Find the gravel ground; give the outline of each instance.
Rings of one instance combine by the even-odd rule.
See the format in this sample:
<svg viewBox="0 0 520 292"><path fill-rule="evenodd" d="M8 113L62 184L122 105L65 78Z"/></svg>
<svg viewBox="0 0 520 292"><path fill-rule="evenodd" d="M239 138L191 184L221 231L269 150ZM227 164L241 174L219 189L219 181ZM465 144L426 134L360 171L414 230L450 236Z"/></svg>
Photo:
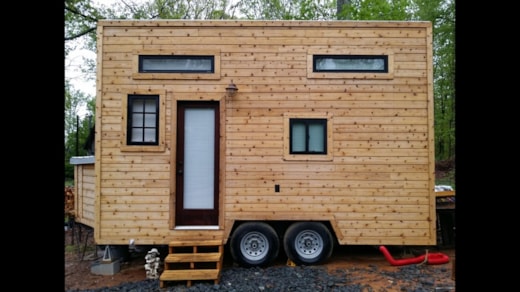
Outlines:
<svg viewBox="0 0 520 292"><path fill-rule="evenodd" d="M65 292L113 292L117 291L126 292L157 292L212 291L246 292L251 291L333 291L356 292L388 292L392 291L413 292L455 292L454 287L436 285L436 280L451 276L448 270L443 268L434 269L427 265L408 265L398 267L392 272L380 270L375 265L361 272L372 273L377 273L383 277L388 278L388 287L376 290L368 284L356 284L356 279L349 276L351 270L339 269L331 273L326 268L318 266L298 266L294 267L282 266L263 268L249 268L231 267L223 270L221 276L219 284L210 283L195 282L191 287L187 287L185 282L181 284L174 282L165 282L164 288L160 288L159 280L147 280L129 283L114 287L109 287L91 290L69 290ZM359 269L353 268L358 274Z"/></svg>
<svg viewBox="0 0 520 292"><path fill-rule="evenodd" d="M106 287L97 285L93 288L66 288L64 292L167 292L224 291L242 292L255 291L310 291L381 292L455 292L455 284L453 270L455 255L453 249L439 250L450 255L451 259L449 264L439 265L418 264L398 266L391 266L379 251L374 249L361 249L354 247L345 247L336 249L333 260L323 265L309 266L289 266L285 264L285 257L276 260L272 265L265 268L244 268L229 262L224 262L219 284L215 284L211 281L193 281L191 286L187 288L186 281L167 281L162 289L159 280L137 280L144 276L144 255L141 254L129 262L130 266L125 266L119 274L122 281L106 281ZM74 287L87 287L95 282L104 283L107 276L89 275L89 261L77 261L77 254L65 251L65 270L71 275L66 275L67 281L73 281L81 284ZM423 253L423 249L401 253L394 249L393 253L396 258L416 256ZM65 242L71 242L69 237ZM115 286L114 283L124 283ZM70 232L65 235L71 236ZM127 283L124 279L129 279Z"/></svg>

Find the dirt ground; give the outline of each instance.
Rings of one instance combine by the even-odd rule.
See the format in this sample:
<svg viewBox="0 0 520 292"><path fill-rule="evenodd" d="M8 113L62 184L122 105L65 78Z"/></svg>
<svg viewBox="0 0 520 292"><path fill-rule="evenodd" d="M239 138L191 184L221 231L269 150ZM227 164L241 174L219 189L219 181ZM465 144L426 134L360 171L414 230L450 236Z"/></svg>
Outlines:
<svg viewBox="0 0 520 292"><path fill-rule="evenodd" d="M64 286L65 290L83 290L117 286L123 283L146 280L146 273L144 268L146 251L141 254L133 252L126 262L121 263L119 272L113 275L96 275L91 272L91 265L103 257L103 251L96 251L91 234L83 230L82 237L79 241L77 231L74 243L72 237L74 233L69 229L65 234L65 271ZM352 284L368 284L376 291L389 291L388 286L394 281L401 281L387 276L383 273L366 272L376 267L381 271L395 272L397 267L391 265L379 251L372 247L340 247L335 249L333 255L324 265L332 272L338 269L349 269L349 273ZM456 250L452 247L428 251L432 252L442 252L450 257L450 263L438 265L430 265L430 269L441 269L446 272L440 274L449 276L435 280L435 285L441 287L455 287L455 281L453 271ZM224 268L233 265L230 254L224 254ZM287 259L281 255L272 265L287 265ZM391 254L395 259L412 257L416 255L403 253L399 254Z"/></svg>
<svg viewBox="0 0 520 292"><path fill-rule="evenodd" d="M121 263L119 272L113 275L96 275L91 272L91 265L102 258L103 251L97 252L91 235L85 229L79 238L78 232L79 228L75 228L76 233L71 230L65 231L64 243L64 261L65 269L64 286L65 290L83 290L117 286L123 283L146 280L146 272L144 268L146 251L141 254L132 254L127 261ZM339 269L349 269L350 276L353 284L368 284L376 291L388 291L389 282L397 280L380 273L366 273L367 269L377 267L379 271L395 271L397 267L391 265L378 250L355 247L340 247L335 249L333 255L324 265L331 271ZM440 274L449 276L435 280L435 284L444 287L455 287L455 250L453 246L445 248L438 248L429 252L441 252L449 256L450 262L446 264L436 265L431 265L431 269L440 269L447 271ZM436 163L436 178L440 179L454 175L454 159ZM224 268L233 265L228 250L224 257ZM282 254L272 265L285 265L287 260ZM391 254L396 259L417 256L410 254ZM455 292L454 288L449 292Z"/></svg>

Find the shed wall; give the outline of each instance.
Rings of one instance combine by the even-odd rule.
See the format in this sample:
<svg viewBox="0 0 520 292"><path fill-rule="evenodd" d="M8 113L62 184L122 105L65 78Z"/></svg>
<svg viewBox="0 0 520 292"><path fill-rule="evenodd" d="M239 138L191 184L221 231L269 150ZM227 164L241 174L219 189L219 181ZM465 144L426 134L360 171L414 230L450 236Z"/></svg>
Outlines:
<svg viewBox="0 0 520 292"><path fill-rule="evenodd" d="M78 164L74 166L74 175L75 181L74 186L75 190L74 197L74 204L75 222L81 223L93 228L95 223L95 218L94 214L95 206L95 169L94 164Z"/></svg>

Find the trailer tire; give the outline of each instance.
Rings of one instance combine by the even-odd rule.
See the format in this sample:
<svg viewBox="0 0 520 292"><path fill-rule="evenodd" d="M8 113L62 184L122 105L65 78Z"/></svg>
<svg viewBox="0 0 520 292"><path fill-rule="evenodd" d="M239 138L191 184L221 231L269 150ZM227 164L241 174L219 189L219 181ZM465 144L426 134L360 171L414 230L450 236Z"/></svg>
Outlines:
<svg viewBox="0 0 520 292"><path fill-rule="evenodd" d="M326 260L331 256L333 249L333 238L329 229L323 224L319 222L297 222L289 226L285 233L283 242L286 255L291 260L298 265L309 265L318 264Z"/></svg>
<svg viewBox="0 0 520 292"><path fill-rule="evenodd" d="M230 240L230 253L236 263L243 267L260 267L268 265L270 263L278 256L280 247L280 240L275 230L268 224L261 222L248 222L242 224L235 229Z"/></svg>

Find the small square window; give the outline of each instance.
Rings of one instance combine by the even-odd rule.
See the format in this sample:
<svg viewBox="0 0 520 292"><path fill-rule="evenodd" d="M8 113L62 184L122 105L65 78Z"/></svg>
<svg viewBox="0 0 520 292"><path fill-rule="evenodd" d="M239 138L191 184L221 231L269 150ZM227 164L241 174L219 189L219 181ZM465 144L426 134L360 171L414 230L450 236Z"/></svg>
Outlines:
<svg viewBox="0 0 520 292"><path fill-rule="evenodd" d="M333 114L329 112L287 112L283 114L284 118L283 159L286 161L332 161L334 157L332 148L333 142L333 137L332 133L333 125Z"/></svg>
<svg viewBox="0 0 520 292"><path fill-rule="evenodd" d="M158 145L159 137L159 95L129 95L128 98L127 131L127 145Z"/></svg>
<svg viewBox="0 0 520 292"><path fill-rule="evenodd" d="M388 56L384 55L313 55L313 72L348 72L371 73L375 72L378 73L389 73Z"/></svg>
<svg viewBox="0 0 520 292"><path fill-rule="evenodd" d="M327 119L300 119L296 118L294 119L290 119L290 154L327 154Z"/></svg>
<svg viewBox="0 0 520 292"><path fill-rule="evenodd" d="M214 56L192 55L139 55L138 67L139 73L215 73L215 61Z"/></svg>

